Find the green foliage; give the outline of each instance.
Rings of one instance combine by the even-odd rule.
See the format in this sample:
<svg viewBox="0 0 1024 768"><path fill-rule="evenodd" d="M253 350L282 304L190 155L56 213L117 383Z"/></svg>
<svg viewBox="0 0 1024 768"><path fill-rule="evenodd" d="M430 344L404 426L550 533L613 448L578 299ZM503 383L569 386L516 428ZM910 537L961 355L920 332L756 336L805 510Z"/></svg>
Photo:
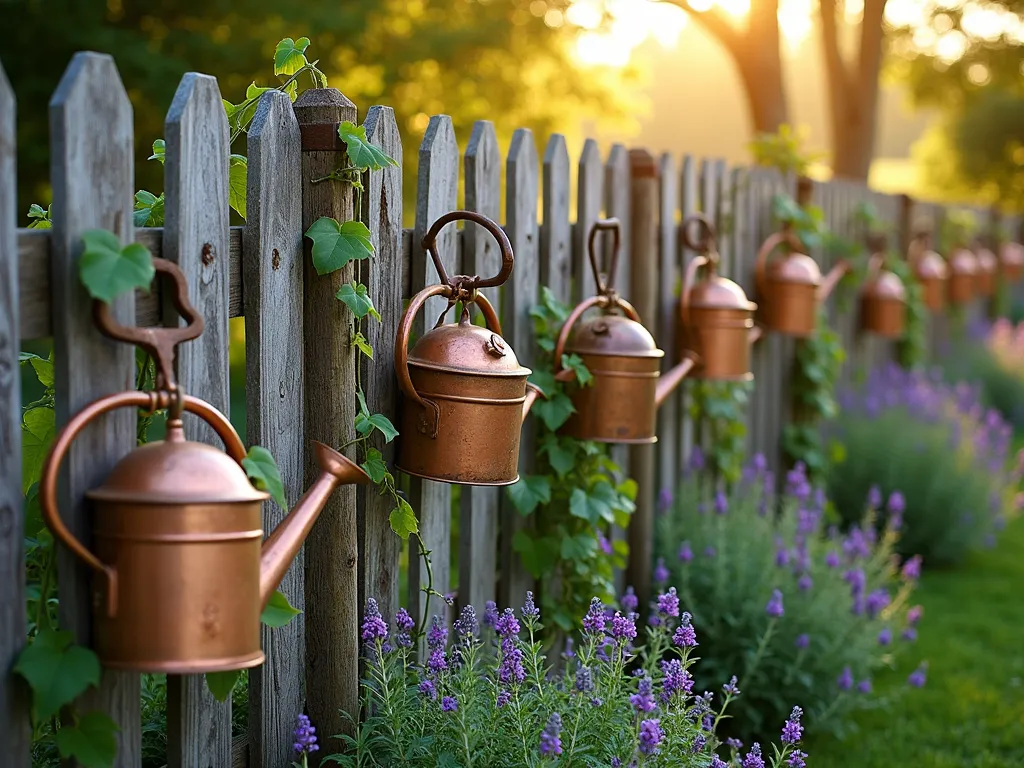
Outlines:
<svg viewBox="0 0 1024 768"><path fill-rule="evenodd" d="M580 441L557 433L574 411L569 391L580 383L564 384L555 380L552 353L557 336L570 311L544 286L540 302L530 310L541 353L530 378L546 395L533 406L538 421L537 440L539 448L534 472L523 476L507 492L518 513L532 519L533 525L516 533L512 545L533 577L553 586L542 593L543 607L552 622L563 632L574 627L574 617L582 616L593 594L609 600L613 595L613 567L624 567L627 550L624 542L610 543L612 524L625 527L635 507L636 483L620 480L621 469L612 462L603 446L592 441ZM565 360L578 376L583 360ZM589 370L578 380L590 382Z"/></svg>
<svg viewBox="0 0 1024 768"><path fill-rule="evenodd" d="M325 275L342 268L351 261L369 258L374 253L369 230L363 222L353 221L341 223L329 217L320 217L304 234L313 242L312 255L313 263L319 275Z"/></svg>
<svg viewBox="0 0 1024 768"><path fill-rule="evenodd" d="M693 614L701 660L695 672L695 690L717 690L735 674L742 694L734 703L734 719L724 725L727 734L748 741L768 738L776 723L797 703L805 710L808 732L842 732L853 709L876 705L872 698L856 690L855 684L869 679L875 670L888 664L905 643L898 639L906 624L905 613L913 582L897 575L890 560L896 532L888 529L874 546L862 530L858 530L860 552L824 535L824 510L803 477L790 477L789 493L776 497L772 475L754 467L764 465L756 462L730 494L717 491L697 473L683 481L671 511L658 521L655 551L669 567L670 583L678 586L683 608ZM892 601L882 610L856 609L857 599L845 574L854 571L864 574L860 600L878 590L886 590ZM773 619L765 610L776 589L782 593L783 616ZM894 637L890 645L879 645L879 634L887 627ZM852 677L850 689L840 687L838 681L848 667Z"/></svg>
<svg viewBox="0 0 1024 768"><path fill-rule="evenodd" d="M756 164L761 166L775 168L785 174L806 175L810 165L822 156L818 153L807 152L803 148L808 132L805 127L794 129L791 125L782 124L777 133L759 133L749 146Z"/></svg>
<svg viewBox="0 0 1024 768"><path fill-rule="evenodd" d="M712 473L730 483L739 479L746 450L746 409L753 386L753 382L731 381L695 380L688 383L690 418L700 425L701 439Z"/></svg>
<svg viewBox="0 0 1024 768"><path fill-rule="evenodd" d="M337 294L336 298L347 306L356 318L360 320L368 315L372 315L378 322L382 318L373 305L372 300L369 296L367 287L360 283L349 283L341 286Z"/></svg>
<svg viewBox="0 0 1024 768"><path fill-rule="evenodd" d="M73 724L61 727L56 736L57 745L62 757L72 758L84 768L106 768L112 764L115 758L117 748L116 733L120 730L110 717L100 712L90 712L80 715Z"/></svg>
<svg viewBox="0 0 1024 768"><path fill-rule="evenodd" d="M279 469L271 453L266 449L260 446L252 446L249 450L247 456L242 461L242 466L254 486L260 490L267 491L282 510L287 512L288 506L285 496Z"/></svg>
<svg viewBox="0 0 1024 768"><path fill-rule="evenodd" d="M821 247L826 241L829 235L824 219L824 211L820 207L811 205L801 206L789 195L782 193L776 193L772 199L772 216L781 225L790 225L797 236L807 249L812 250Z"/></svg>
<svg viewBox="0 0 1024 768"><path fill-rule="evenodd" d="M339 136L346 145L348 158L351 165L362 170L378 171L390 166L398 166L398 162L369 142L366 135L365 126L357 126L349 121L344 121L339 125L338 132Z"/></svg>
<svg viewBox="0 0 1024 768"><path fill-rule="evenodd" d="M52 227L52 206L48 206L44 209L39 204L31 204L27 215L30 221L27 227L29 229L48 229Z"/></svg>
<svg viewBox="0 0 1024 768"><path fill-rule="evenodd" d="M1020 330L1006 327L1002 321L998 321L986 338L973 337L954 341L947 353L943 355L940 362L944 378L950 385L962 381L970 382L979 388L982 406L996 409L1014 428L1017 433L1024 433L1024 359L1021 355Z"/></svg>
<svg viewBox="0 0 1024 768"><path fill-rule="evenodd" d="M896 355L900 365L907 369L916 369L925 364L928 356L927 330L928 312L924 299L924 289L908 262L890 255L887 266L903 281L905 289L905 298L906 308L903 334L896 344Z"/></svg>
<svg viewBox="0 0 1024 768"><path fill-rule="evenodd" d="M100 671L99 660L91 650L73 644L73 638L70 632L46 629L39 632L32 643L25 648L19 656L14 668L31 686L33 693L33 718L38 722L56 715L62 707L72 702L88 688L99 685Z"/></svg>
<svg viewBox="0 0 1024 768"><path fill-rule="evenodd" d="M108 303L121 294L136 289L148 290L155 274L151 255L146 247L135 242L122 246L117 236L112 232L95 229L83 233L84 250L78 262L80 278L92 297Z"/></svg>
<svg viewBox="0 0 1024 768"><path fill-rule="evenodd" d="M284 627L296 616L302 612L292 606L285 595L279 591L275 591L262 612L260 619L262 624L274 628Z"/></svg>

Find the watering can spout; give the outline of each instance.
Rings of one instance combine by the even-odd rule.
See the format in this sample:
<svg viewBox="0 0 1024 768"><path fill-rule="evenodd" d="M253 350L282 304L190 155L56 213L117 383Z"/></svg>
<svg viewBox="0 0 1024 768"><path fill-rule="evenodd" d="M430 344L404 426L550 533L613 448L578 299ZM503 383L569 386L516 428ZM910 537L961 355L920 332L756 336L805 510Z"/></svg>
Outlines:
<svg viewBox="0 0 1024 768"><path fill-rule="evenodd" d="M321 475L280 523L262 545L260 565L260 608L265 608L272 594L276 590L331 494L340 485L368 483L370 479L363 469L343 455L323 444L314 441L314 450Z"/></svg>
<svg viewBox="0 0 1024 768"><path fill-rule="evenodd" d="M817 292L817 301L820 303L826 301L841 279L850 271L851 267L849 263L845 260L841 260L836 263L825 277L819 286Z"/></svg>
<svg viewBox="0 0 1024 768"><path fill-rule="evenodd" d="M544 395L543 391L534 384L527 382L527 388L524 402L522 408L522 420L524 423L528 414L538 398Z"/></svg>
<svg viewBox="0 0 1024 768"><path fill-rule="evenodd" d="M668 396L674 391L690 372L696 363L696 356L692 353L686 352L683 360L658 378L655 393L655 408L660 407Z"/></svg>

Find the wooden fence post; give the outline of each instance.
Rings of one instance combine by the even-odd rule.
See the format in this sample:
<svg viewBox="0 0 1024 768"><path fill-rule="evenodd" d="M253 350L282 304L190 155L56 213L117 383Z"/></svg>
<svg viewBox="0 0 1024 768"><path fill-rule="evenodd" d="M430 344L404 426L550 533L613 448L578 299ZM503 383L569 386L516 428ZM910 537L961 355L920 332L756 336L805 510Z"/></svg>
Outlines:
<svg viewBox="0 0 1024 768"><path fill-rule="evenodd" d="M308 713L318 731L326 739L339 734L352 734L355 725L343 713L358 718L359 672L358 539L355 486L342 486L332 494L305 546L305 583L306 605L319 607L306 613L306 693ZM355 265L351 263L328 275L318 275L312 263L311 245L307 238L304 249L304 338L305 486L311 485L319 474L311 449L312 439L338 449L354 437L355 401L355 352L351 344L352 314L335 296L342 285L353 281ZM353 187L341 181L319 181L347 162L347 155L336 129L342 121L357 121L356 106L334 88L305 90L293 106L300 129L302 148L302 231L326 215L342 223L354 219ZM314 756L319 758L341 745L327 744ZM352 449L346 453L356 459Z"/></svg>
<svg viewBox="0 0 1024 768"><path fill-rule="evenodd" d="M658 162L658 234L659 262L657 284L657 313L650 321L655 329L655 337L665 353L664 366L666 370L680 361L679 316L679 296L681 277L679 250L679 225L676 218L680 200L680 182L674 158L670 153L663 153ZM680 469L679 444L680 421L685 418L679 389L665 400L658 412L657 428L658 432L656 486L658 506L662 506L662 494L675 494Z"/></svg>
<svg viewBox="0 0 1024 768"><path fill-rule="evenodd" d="M683 159L680 182L681 186L680 212L682 221L700 209L698 166L695 157L686 154ZM684 462L688 462L693 447L696 443L697 438L694 420L689 417L689 393L691 382L684 381L681 386L680 401L680 421L678 449L679 463L677 470L681 470ZM686 267L691 259L698 255L680 244L680 256L679 263L680 275L684 274ZM683 342L687 340L684 333ZM678 489L673 488L673 493Z"/></svg>
<svg viewBox="0 0 1024 768"><path fill-rule="evenodd" d="M287 503L294 506L305 490L303 453L305 449L303 374L303 285L301 149L299 129L288 95L273 90L262 95L247 135L248 170L242 271L245 309L246 379L246 442L266 448L276 458ZM249 672L248 764L253 768L281 768L294 756L292 731L303 708L302 688L305 659L305 613L300 613L288 624L280 628L261 627L261 641L267 662ZM302 549L278 587L294 607L304 611L304 555ZM268 535L287 514L272 499L263 505L263 528Z"/></svg>
<svg viewBox="0 0 1024 768"><path fill-rule="evenodd" d="M15 97L0 65L0 629L0 742L3 746L6 761L10 768L30 768L30 731L28 701L22 682L13 676L11 669L25 642L26 626L25 611L21 429L21 397L18 352L20 346L19 315L18 257L16 230L17 213Z"/></svg>
<svg viewBox="0 0 1024 768"><path fill-rule="evenodd" d="M56 424L59 429L86 404L101 396L136 387L134 347L107 339L93 326L91 298L80 281L77 261L83 250L82 233L95 227L110 230L125 244L133 241L133 123L131 106L112 57L94 53L77 53L66 70L50 103L51 177L53 188L53 227L51 233L51 264ZM91 521L82 494L101 483L113 465L136 445L136 412L121 408L94 421L71 446L63 467L58 500L63 520L72 534L89 546L91 541ZM103 670L99 691L88 691L80 701L83 711L100 710L110 715L119 726L116 768L137 768L141 761L140 674ZM92 572L67 550L58 546L60 624L82 645L90 642L92 619ZM123 325L135 324L135 297L130 291L112 302L113 316Z"/></svg>
<svg viewBox="0 0 1024 768"><path fill-rule="evenodd" d="M630 291L628 298L647 327L656 329L658 320L659 240L659 203L658 168L652 154L642 148L629 151L631 208L630 227ZM628 527L630 557L625 581L634 587L642 615L646 613L652 594L651 588L655 508L657 499L654 444L631 446L629 456L629 475L638 485L636 508ZM662 368L667 370L663 360Z"/></svg>
<svg viewBox="0 0 1024 768"><path fill-rule="evenodd" d="M459 554L458 607L472 605L481 616L487 600L495 600L497 595L498 521L502 488L483 486L466 486L461 489L459 517ZM490 121L476 121L464 157L465 208L481 213L499 223L501 215L501 158L494 126ZM497 244L487 232L475 225L467 225L463 232L462 272L488 277L500 273L501 261ZM481 290L501 317L500 288L486 288Z"/></svg>
<svg viewBox="0 0 1024 768"><path fill-rule="evenodd" d="M422 247L422 237L438 217L457 208L459 154L451 118L446 115L431 116L419 153L417 198L411 268L413 293L440 281L435 268ZM424 547L430 552L433 588L443 594L448 592L450 581L451 485L410 477L410 504L419 517L420 537ZM427 572L414 542L410 538L409 561L409 611L416 620L422 616L445 615L445 607L435 598L429 598L420 591L427 585ZM455 225L449 225L440 232L437 241L437 251L448 274L457 274L457 242ZM433 298L427 301L413 324L413 334L418 337L430 329L445 305L445 299Z"/></svg>
<svg viewBox="0 0 1024 768"><path fill-rule="evenodd" d="M203 399L227 415L230 407L228 306L229 300L228 269L229 235L228 178L229 141L227 121L216 78L189 72L183 77L171 105L165 125L166 155L165 169L166 193L163 257L178 264L189 284L189 300L206 321L203 336L179 346L176 352L176 375L184 392ZM208 689L203 675L173 676L168 676L168 759L170 768L212 768L231 763L231 702L218 703ZM193 417L188 425L190 439L221 447L222 442L210 426ZM164 302L164 322L168 325L180 324L170 300Z"/></svg>

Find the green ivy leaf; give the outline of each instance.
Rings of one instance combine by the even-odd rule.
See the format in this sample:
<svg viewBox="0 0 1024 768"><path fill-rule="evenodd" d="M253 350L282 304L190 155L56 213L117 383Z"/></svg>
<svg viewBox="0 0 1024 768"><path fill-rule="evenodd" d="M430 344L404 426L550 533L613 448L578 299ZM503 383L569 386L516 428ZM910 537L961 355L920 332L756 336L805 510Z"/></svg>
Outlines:
<svg viewBox="0 0 1024 768"><path fill-rule="evenodd" d="M43 358L35 354L23 352L19 352L19 363L23 364L28 363L33 369L39 382L47 389L52 389L54 385L54 377L52 357L52 349L48 358Z"/></svg>
<svg viewBox="0 0 1024 768"><path fill-rule="evenodd" d="M538 505L550 503L551 497L551 487L549 477L542 475L522 475L519 480L508 488L508 495L513 504L521 515L525 516L534 512Z"/></svg>
<svg viewBox="0 0 1024 768"><path fill-rule="evenodd" d="M560 479L572 470L575 464L575 443L571 440L559 440L556 435L549 433L544 439L541 449L547 456L550 464Z"/></svg>
<svg viewBox="0 0 1024 768"><path fill-rule="evenodd" d="M560 551L562 559L571 560L588 560L596 555L598 545L596 537L590 533L581 533L573 536L566 536L562 538Z"/></svg>
<svg viewBox="0 0 1024 768"><path fill-rule="evenodd" d="M76 762L84 768L111 768L116 757L117 749L116 734L119 730L117 725L105 712L93 711L79 716L76 724L63 726L56 732L56 741L61 757L68 759L74 758Z"/></svg>
<svg viewBox="0 0 1024 768"><path fill-rule="evenodd" d="M635 502L638 491L638 485L637 481L631 478L628 478L616 487L616 491L631 502Z"/></svg>
<svg viewBox="0 0 1024 768"><path fill-rule="evenodd" d="M166 144L164 139L156 139L152 145L152 155L147 158L149 160L155 160L161 163L161 165L165 164L166 148Z"/></svg>
<svg viewBox="0 0 1024 768"><path fill-rule="evenodd" d="M30 409L24 413L22 428L22 447L23 493L27 493L30 487L40 479L42 466L49 451L55 436L55 411L49 407L38 407Z"/></svg>
<svg viewBox="0 0 1024 768"><path fill-rule="evenodd" d="M528 380L544 392L545 397L549 397L557 391L558 384L553 373L549 370L534 370L528 378Z"/></svg>
<svg viewBox="0 0 1024 768"><path fill-rule="evenodd" d="M526 531L521 529L514 534L512 544L513 550L519 554L524 567L529 571L534 578L541 578L554 569L560 549L560 543L551 537L532 538Z"/></svg>
<svg viewBox="0 0 1024 768"><path fill-rule="evenodd" d="M381 317L373 305L372 300L369 296L367 287L360 283L349 283L341 286L336 295L337 299L349 307L356 319L361 319L369 314L380 321Z"/></svg>
<svg viewBox="0 0 1024 768"><path fill-rule="evenodd" d="M553 432L558 430L569 418L575 409L570 398L566 394L558 392L545 400L538 400L533 407L534 411L548 429Z"/></svg>
<svg viewBox="0 0 1024 768"><path fill-rule="evenodd" d="M298 39L286 38L277 43L274 56L274 75L291 76L308 64L305 53L310 44L310 39L304 36Z"/></svg>
<svg viewBox="0 0 1024 768"><path fill-rule="evenodd" d="M365 412L360 412L356 417L355 427L357 432L361 435L366 435L375 430L379 431L384 437L386 442L390 442L399 434L389 419L385 416L381 414L373 414L369 415Z"/></svg>
<svg viewBox="0 0 1024 768"><path fill-rule="evenodd" d="M313 242L312 255L314 265L319 275L329 274L343 267L351 261L369 258L374 252L368 228L360 221L351 221L341 224L331 217L320 217L304 234Z"/></svg>
<svg viewBox="0 0 1024 768"><path fill-rule="evenodd" d="M417 518L410 504L403 497L397 497L398 506L389 514L389 521L392 531L406 541L411 534L418 534L419 531Z"/></svg>
<svg viewBox="0 0 1024 768"><path fill-rule="evenodd" d="M228 699L239 679L241 674L241 670L233 670L222 672L209 672L205 674L206 682L211 693L217 701L223 703Z"/></svg>
<svg viewBox="0 0 1024 768"><path fill-rule="evenodd" d="M261 623L273 628L278 628L287 625L296 616L302 612L290 604L286 596L276 589L260 616Z"/></svg>
<svg viewBox="0 0 1024 768"><path fill-rule="evenodd" d="M563 354L561 363L563 368L570 369L575 373L577 383L581 386L586 386L592 382L593 376L584 363L581 357L575 354Z"/></svg>
<svg viewBox="0 0 1024 768"><path fill-rule="evenodd" d="M366 460L361 466L367 473L374 484L382 483L389 474L387 466L380 451L374 448L369 448L366 453Z"/></svg>
<svg viewBox="0 0 1024 768"><path fill-rule="evenodd" d="M222 100L227 116L230 130L233 132L246 130L253 118L258 107L259 100L263 93L275 89L268 87L261 87L252 82L246 89L246 98L242 103L235 105L225 100Z"/></svg>
<svg viewBox="0 0 1024 768"><path fill-rule="evenodd" d="M348 120L339 124L338 135L346 145L350 164L363 170L378 171L390 166L395 166L399 164L379 148L369 143L364 126L357 126Z"/></svg>
<svg viewBox="0 0 1024 768"><path fill-rule="evenodd" d="M352 345L356 347L360 352L371 360L373 360L373 349L361 331L356 331L352 339Z"/></svg>
<svg viewBox="0 0 1024 768"><path fill-rule="evenodd" d="M39 204L31 204L28 213L28 217L30 221L27 228L32 229L48 229L52 227L52 216L51 205L44 209Z"/></svg>
<svg viewBox="0 0 1024 768"><path fill-rule="evenodd" d="M138 228L151 227L160 227L164 225L165 217L165 196L162 192L159 197L146 190L141 190L136 193L133 214L133 225Z"/></svg>
<svg viewBox="0 0 1024 768"><path fill-rule="evenodd" d="M84 251L79 261L80 278L92 297L108 303L121 294L137 288L148 290L155 273L150 252L143 245L132 243L122 247L117 236L110 231L95 229L83 233Z"/></svg>
<svg viewBox="0 0 1024 768"><path fill-rule="evenodd" d="M252 446L249 450L246 458L242 460L242 466L255 487L261 490L268 492L281 509L287 511L288 507L278 466L270 451L260 446Z"/></svg>
<svg viewBox="0 0 1024 768"><path fill-rule="evenodd" d="M33 708L37 722L46 721L65 705L70 703L90 687L99 685L101 670L99 660L91 650L72 644L72 632L43 629L37 635L33 642L24 648L15 663L14 670L28 682L33 692Z"/></svg>
<svg viewBox="0 0 1024 768"><path fill-rule="evenodd" d="M234 210L244 219L246 215L247 165L247 157L237 154L231 154L229 162L229 205Z"/></svg>
<svg viewBox="0 0 1024 768"><path fill-rule="evenodd" d="M615 510L626 510L633 503L619 495L606 480L599 480L588 492L581 488L575 488L570 496L570 514L596 525L603 520L610 523L615 521Z"/></svg>

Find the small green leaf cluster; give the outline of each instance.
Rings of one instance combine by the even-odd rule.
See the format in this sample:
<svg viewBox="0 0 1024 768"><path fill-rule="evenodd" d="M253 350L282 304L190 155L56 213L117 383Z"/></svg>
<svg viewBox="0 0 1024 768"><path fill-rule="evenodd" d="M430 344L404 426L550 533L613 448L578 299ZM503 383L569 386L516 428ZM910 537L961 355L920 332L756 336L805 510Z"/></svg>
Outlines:
<svg viewBox="0 0 1024 768"><path fill-rule="evenodd" d="M690 418L699 426L700 442L710 469L715 476L727 483L732 483L739 479L746 450L747 427L746 423L747 407L753 387L752 382L732 381L693 380L687 383L689 395L688 405Z"/></svg>
<svg viewBox="0 0 1024 768"><path fill-rule="evenodd" d="M805 151L802 146L807 137L807 130L802 128L796 129L788 124L782 124L777 133L765 132L759 133L750 144L749 148L757 165L774 168L785 174L805 175L812 164L821 158L821 154Z"/></svg>
<svg viewBox="0 0 1024 768"><path fill-rule="evenodd" d="M569 386L555 379L553 357L556 338L570 311L560 303L546 286L542 288L540 302L530 310L540 355L530 379L545 395L532 407L538 423L536 466L508 489L509 498L520 515L531 519L533 526L516 531L512 544L530 574L553 588L545 590L541 600L548 618L562 631L571 631L594 595L610 600L614 596L613 567L624 567L629 546L622 540L612 541L611 526L625 528L635 507L636 482L621 478L622 472L599 442L577 440L558 433L575 410L569 394L569 387L590 385L592 376L578 356L564 355L561 368L574 370L578 381Z"/></svg>

